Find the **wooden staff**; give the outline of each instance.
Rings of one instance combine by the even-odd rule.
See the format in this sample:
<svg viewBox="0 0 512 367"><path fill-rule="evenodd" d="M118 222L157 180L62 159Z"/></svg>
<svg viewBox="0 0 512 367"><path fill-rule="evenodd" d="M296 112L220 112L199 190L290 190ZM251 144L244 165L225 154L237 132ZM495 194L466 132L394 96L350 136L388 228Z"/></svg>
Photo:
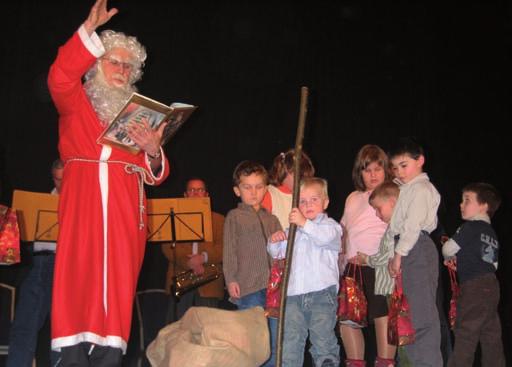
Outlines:
<svg viewBox="0 0 512 367"><path fill-rule="evenodd" d="M290 269L291 267L294 243L297 228L296 224L290 224L287 242L287 246L285 266L280 292L281 301L279 311L279 315L277 335L277 343L276 366L281 367L282 363L282 351L284 331L285 308ZM303 141L307 108L308 88L303 86L301 89L301 99L299 116L294 153L294 182L292 200L292 208L298 207L300 183L300 166L302 155L302 145Z"/></svg>

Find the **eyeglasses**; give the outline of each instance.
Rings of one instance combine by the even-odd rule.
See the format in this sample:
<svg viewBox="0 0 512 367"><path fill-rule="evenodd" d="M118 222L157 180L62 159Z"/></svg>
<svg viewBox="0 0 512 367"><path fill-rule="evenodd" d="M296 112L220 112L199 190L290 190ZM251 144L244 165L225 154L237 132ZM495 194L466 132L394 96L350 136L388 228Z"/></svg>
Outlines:
<svg viewBox="0 0 512 367"><path fill-rule="evenodd" d="M206 189L204 188L191 188L186 190L188 194L189 193L202 193L206 192Z"/></svg>
<svg viewBox="0 0 512 367"><path fill-rule="evenodd" d="M128 71L132 71L133 68L134 70L134 66L132 63L124 62L115 58L111 57L103 57L102 59L107 61L114 67L120 67L124 70Z"/></svg>

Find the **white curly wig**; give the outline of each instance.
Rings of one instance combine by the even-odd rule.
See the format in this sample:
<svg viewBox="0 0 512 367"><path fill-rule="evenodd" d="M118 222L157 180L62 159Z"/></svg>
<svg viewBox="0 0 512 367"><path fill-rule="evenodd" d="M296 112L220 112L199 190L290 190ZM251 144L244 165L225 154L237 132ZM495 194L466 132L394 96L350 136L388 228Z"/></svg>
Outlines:
<svg viewBox="0 0 512 367"><path fill-rule="evenodd" d="M133 84L141 78L143 73L142 68L147 57L145 47L140 43L139 43L135 37L126 35L121 32L116 32L112 30L104 30L99 36L107 53L114 48L122 48L128 50L133 56L133 60L131 60L134 66L132 73L130 75L129 83ZM86 81L91 78L96 74L98 66L98 61L87 73L85 76Z"/></svg>

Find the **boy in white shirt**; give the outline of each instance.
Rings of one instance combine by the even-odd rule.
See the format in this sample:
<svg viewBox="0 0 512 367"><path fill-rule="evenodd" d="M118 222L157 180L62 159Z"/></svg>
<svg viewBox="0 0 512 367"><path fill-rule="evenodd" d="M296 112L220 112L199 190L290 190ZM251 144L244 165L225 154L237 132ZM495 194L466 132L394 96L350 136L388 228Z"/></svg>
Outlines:
<svg viewBox="0 0 512 367"><path fill-rule="evenodd" d="M395 249L395 254L389 265L391 276L396 276L402 271L403 285L403 290L409 302L413 326L416 331L416 339L414 343L405 346L405 351L413 366L431 366L438 367L443 365L440 347L441 341L439 316L436 304L436 293L438 277L438 252L429 234L437 227L437 212L440 201L440 195L423 170L425 159L422 147L411 139L401 139L398 145L389 155L396 181L400 186L400 193L390 223L389 229L392 236L399 236Z"/></svg>

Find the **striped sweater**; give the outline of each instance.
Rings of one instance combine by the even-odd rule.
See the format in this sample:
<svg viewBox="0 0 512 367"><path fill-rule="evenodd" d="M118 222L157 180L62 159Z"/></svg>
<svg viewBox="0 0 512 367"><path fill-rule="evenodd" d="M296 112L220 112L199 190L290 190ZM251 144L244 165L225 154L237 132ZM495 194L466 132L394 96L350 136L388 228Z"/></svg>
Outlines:
<svg viewBox="0 0 512 367"><path fill-rule="evenodd" d="M394 286L394 280L390 275L388 268L388 264L390 260L394 256L395 240L390 231L388 226L381 240L379 248L377 253L367 258L368 265L375 269L375 289L374 291L376 295L389 295L393 292Z"/></svg>

